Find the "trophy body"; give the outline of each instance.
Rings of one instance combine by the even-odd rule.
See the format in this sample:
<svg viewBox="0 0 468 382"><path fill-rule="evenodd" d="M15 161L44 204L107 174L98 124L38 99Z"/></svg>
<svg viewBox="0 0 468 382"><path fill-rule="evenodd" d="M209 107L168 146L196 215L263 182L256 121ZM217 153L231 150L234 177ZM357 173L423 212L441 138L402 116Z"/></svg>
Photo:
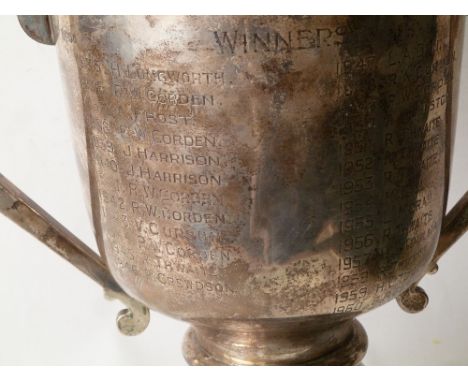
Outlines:
<svg viewBox="0 0 468 382"><path fill-rule="evenodd" d="M441 16L413 17L168 16L142 17L55 16L51 18L71 111L78 158L100 252L116 282L125 292L148 307L192 323L184 347L185 358L192 364L358 364L366 351L367 337L355 317L395 298L419 281L430 269L439 238L445 210L457 98L462 22L459 17Z"/></svg>

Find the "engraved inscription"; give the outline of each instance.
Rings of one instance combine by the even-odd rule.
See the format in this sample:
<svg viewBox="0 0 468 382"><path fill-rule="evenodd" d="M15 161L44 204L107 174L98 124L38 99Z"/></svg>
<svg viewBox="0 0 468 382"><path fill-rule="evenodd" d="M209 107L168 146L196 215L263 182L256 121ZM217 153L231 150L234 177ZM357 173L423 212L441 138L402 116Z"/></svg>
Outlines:
<svg viewBox="0 0 468 382"><path fill-rule="evenodd" d="M316 314L360 313L394 297L396 290L411 283L428 262L435 247L443 211L449 116L455 56L451 49L449 25L434 17L296 17L280 23L277 18L188 18L188 27L174 24L172 18L147 27L149 45L139 41L127 46L121 25L102 31L64 25L61 34L68 54L76 56L77 83L76 104L86 110L80 143L85 151L84 172L88 177L99 245L117 281L160 310L174 310L181 318L196 319L207 313L214 318L276 317L309 317ZM187 305L195 305L189 318Z"/></svg>
<svg viewBox="0 0 468 382"><path fill-rule="evenodd" d="M282 32L275 30L267 30L261 31L261 28L253 28L253 30L245 33L240 30L224 31L213 31L214 40L221 54L232 54L230 55L245 53L270 52L275 53L299 50L318 49L322 47L339 46L341 43L341 38L345 30L341 27L333 28L322 28L291 30Z"/></svg>

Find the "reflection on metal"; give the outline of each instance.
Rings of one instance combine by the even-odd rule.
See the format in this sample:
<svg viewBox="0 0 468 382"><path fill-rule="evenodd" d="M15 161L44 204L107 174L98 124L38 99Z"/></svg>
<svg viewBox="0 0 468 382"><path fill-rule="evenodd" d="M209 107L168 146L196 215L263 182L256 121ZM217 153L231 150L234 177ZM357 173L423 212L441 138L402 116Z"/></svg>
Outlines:
<svg viewBox="0 0 468 382"><path fill-rule="evenodd" d="M9 199L2 210L106 288L121 297L119 285L144 305L193 324L184 343L184 355L190 364L269 365L359 364L367 349L367 335L355 317L395 298L406 311L421 311L429 300L417 283L427 272L434 271L439 256L466 231L467 196L445 217L457 102L463 18L445 16L55 16L51 19L21 20L23 27L36 41L56 43L71 110L77 154L100 251L106 263L83 247L68 232L64 235L48 215ZM131 311L120 316L119 327L132 335L147 326L148 310L130 299ZM39 225L28 216L39 217Z"/></svg>

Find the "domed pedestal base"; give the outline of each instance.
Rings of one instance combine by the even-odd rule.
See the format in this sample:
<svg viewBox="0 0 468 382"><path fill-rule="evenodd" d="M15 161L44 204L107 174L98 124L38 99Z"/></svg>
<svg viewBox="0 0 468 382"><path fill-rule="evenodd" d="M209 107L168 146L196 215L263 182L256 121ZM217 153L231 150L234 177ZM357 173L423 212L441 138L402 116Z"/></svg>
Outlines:
<svg viewBox="0 0 468 382"><path fill-rule="evenodd" d="M367 335L361 324L355 318L338 323L329 323L313 321L288 322L274 321L224 323L210 326L198 324L191 326L185 337L183 350L185 358L190 365L338 365L358 365L363 358L367 349Z"/></svg>

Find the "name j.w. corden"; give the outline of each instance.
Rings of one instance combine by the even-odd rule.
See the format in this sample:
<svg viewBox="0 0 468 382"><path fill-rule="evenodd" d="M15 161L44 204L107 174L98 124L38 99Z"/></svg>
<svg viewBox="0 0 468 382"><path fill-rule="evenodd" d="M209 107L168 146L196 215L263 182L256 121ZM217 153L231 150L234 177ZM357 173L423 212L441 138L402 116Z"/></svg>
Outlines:
<svg viewBox="0 0 468 382"><path fill-rule="evenodd" d="M214 31L213 34L215 43L220 53L230 55L245 53L270 52L274 53L283 52L288 52L297 50L316 49L325 46L336 46L341 44L341 37L344 33L344 28L339 27L334 29L326 28L304 29L288 31L281 31L267 30L259 28L252 31L243 31L239 30L227 31Z"/></svg>

